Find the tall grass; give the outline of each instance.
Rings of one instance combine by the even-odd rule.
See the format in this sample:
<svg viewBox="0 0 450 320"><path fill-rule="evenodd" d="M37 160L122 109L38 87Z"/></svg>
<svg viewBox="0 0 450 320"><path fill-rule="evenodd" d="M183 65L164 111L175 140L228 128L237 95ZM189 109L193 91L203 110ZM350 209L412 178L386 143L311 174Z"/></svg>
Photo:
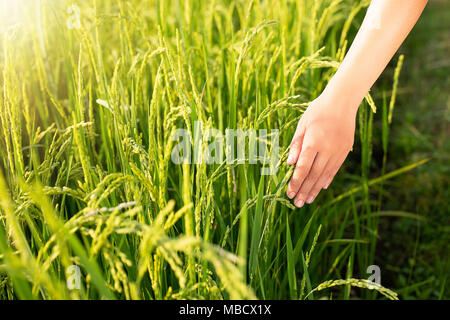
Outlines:
<svg viewBox="0 0 450 320"><path fill-rule="evenodd" d="M164 299L197 298L204 299L253 298L274 299L349 298L355 295L366 298L397 297L394 292L366 280L366 268L374 263L381 207L382 182L418 165L422 162L384 174L372 178L372 125L377 107L369 94L359 111L361 170L341 174L347 183L337 183L311 206L296 210L284 195L292 169L285 165L286 152L296 124L309 102L319 94L340 64L369 1L329 0L275 0L259 1L223 0L115 1L95 0L80 3L80 28L68 29L67 21L74 18L68 0L24 1L22 23L1 30L0 173L0 298L5 299ZM199 128L194 126L200 120L204 130L215 127L225 134L225 128L281 129L279 169L275 176L260 175L261 164L237 163L176 165L171 160L174 133L177 128L186 128L194 141ZM66 269L72 265L80 266L82 274L82 289L70 291L66 284ZM383 153L387 154L388 129L395 100L392 96L390 104L383 102ZM199 146L206 148L209 142L204 136ZM343 289L322 291L335 286ZM365 289L351 292L350 287Z"/></svg>

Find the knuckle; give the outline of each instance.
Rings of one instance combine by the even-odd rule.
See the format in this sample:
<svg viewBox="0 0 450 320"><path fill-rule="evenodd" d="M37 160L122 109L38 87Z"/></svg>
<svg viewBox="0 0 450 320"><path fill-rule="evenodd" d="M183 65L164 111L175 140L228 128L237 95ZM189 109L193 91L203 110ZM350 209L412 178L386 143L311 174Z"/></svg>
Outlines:
<svg viewBox="0 0 450 320"><path fill-rule="evenodd" d="M298 188L300 184L300 180L297 178L292 178L290 184L291 188L296 189Z"/></svg>
<svg viewBox="0 0 450 320"><path fill-rule="evenodd" d="M317 145L315 142L311 142L311 143L305 146L304 147L304 151L305 153L309 153L313 152L316 148L316 144Z"/></svg>
<svg viewBox="0 0 450 320"><path fill-rule="evenodd" d="M296 174L296 175L292 177L291 182L291 184L297 187L298 189L303 181L303 179L302 175Z"/></svg>

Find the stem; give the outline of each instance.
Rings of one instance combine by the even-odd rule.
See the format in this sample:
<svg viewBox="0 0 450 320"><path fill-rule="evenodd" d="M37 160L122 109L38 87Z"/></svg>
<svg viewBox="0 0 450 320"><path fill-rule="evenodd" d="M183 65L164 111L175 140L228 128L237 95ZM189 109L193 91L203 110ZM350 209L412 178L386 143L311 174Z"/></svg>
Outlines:
<svg viewBox="0 0 450 320"><path fill-rule="evenodd" d="M183 170L183 184L182 188L183 200L184 206L192 202L191 193L190 164L184 162L182 166ZM193 213L190 209L184 216L185 234L190 237L194 237L194 226ZM189 281L191 284L196 282L195 270L194 265L195 267L195 262L192 255L188 257L188 267Z"/></svg>
<svg viewBox="0 0 450 320"><path fill-rule="evenodd" d="M248 210L246 204L247 197L246 186L246 178L244 165L239 166L239 178L240 200L241 211L240 216L239 234L238 245L238 254L242 261L240 268L242 275L244 281L246 281L247 269L247 261L248 237Z"/></svg>

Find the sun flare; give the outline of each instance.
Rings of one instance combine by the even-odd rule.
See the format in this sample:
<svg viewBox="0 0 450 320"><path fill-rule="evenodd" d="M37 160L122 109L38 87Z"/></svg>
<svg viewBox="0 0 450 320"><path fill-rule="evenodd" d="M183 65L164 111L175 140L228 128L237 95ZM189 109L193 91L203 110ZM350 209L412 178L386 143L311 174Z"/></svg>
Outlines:
<svg viewBox="0 0 450 320"><path fill-rule="evenodd" d="M23 23L24 14L23 10L24 10L25 0L0 0L0 32L10 28L13 26Z"/></svg>

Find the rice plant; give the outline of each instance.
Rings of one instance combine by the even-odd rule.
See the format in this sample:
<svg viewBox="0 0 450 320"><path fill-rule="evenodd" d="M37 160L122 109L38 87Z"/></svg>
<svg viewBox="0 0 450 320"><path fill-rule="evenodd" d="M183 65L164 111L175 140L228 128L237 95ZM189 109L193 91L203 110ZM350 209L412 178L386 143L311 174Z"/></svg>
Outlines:
<svg viewBox="0 0 450 320"><path fill-rule="evenodd" d="M359 111L359 143L362 168L342 169L342 179L311 206L297 210L284 195L292 170L285 163L288 145L304 109L321 91L338 67L370 1L330 0L222 0L80 1L58 0L20 0L15 23L0 24L0 129L0 299L298 299L363 297L398 299L395 292L367 280L366 268L375 263L378 220L382 218L382 182L420 165L424 160L385 174L375 178L371 173L373 116L383 116L383 139L384 165L388 151L388 135L402 58L394 78L392 98L386 97L378 107L369 94ZM280 131L276 174L260 175L265 164L242 161L214 163L173 163L176 129L185 129L193 143L197 139L195 150L202 155L212 141L198 133L214 129L225 135L227 129ZM68 284L73 275L69 270L80 270L81 283L75 288ZM273 149L268 136L262 139L268 154Z"/></svg>

